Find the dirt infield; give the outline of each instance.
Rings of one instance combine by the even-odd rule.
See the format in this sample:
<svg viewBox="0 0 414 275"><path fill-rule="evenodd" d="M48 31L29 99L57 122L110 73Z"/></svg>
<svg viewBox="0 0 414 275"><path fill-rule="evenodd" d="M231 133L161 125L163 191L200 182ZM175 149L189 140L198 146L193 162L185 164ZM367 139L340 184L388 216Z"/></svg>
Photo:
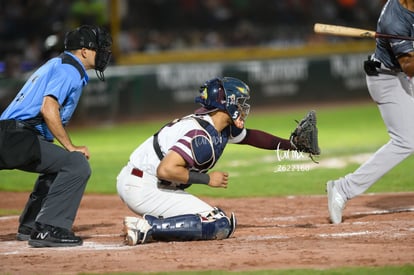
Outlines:
<svg viewBox="0 0 414 275"><path fill-rule="evenodd" d="M82 272L102 273L107 272L143 272L221 270L236 271L296 268L313 268L322 269L349 266L377 266L414 264L414 193L392 193L390 194L364 195L349 202L344 213L344 224L332 225L327 222L326 196L308 196L236 199L219 199L205 198L210 203L220 207L227 212L235 211L238 221L237 230L232 238L219 241L154 243L131 247L123 245L122 230L122 217L131 213L116 196L84 195L74 228L76 234L85 238L83 247L65 248L30 248L26 242L19 242L14 240L19 216L8 216L0 217L0 273L21 274L47 273L74 274ZM7 209L22 210L28 193L1 193L0 208Z"/></svg>

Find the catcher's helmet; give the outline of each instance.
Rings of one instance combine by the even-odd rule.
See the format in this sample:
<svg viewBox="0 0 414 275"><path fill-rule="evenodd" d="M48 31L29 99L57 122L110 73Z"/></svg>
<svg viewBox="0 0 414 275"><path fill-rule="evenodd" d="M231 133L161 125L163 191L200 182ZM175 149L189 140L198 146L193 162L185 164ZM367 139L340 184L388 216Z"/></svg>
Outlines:
<svg viewBox="0 0 414 275"><path fill-rule="evenodd" d="M244 120L246 119L250 109L250 105L245 102L250 98L250 90L247 84L236 78L230 77L224 77L222 78L216 78L209 80L199 88L200 95L194 99L196 103L200 103L203 107L203 112L206 113L218 110L222 110L227 112L234 121L239 117Z"/></svg>
<svg viewBox="0 0 414 275"><path fill-rule="evenodd" d="M80 27L66 33L64 43L65 50L74 50L83 48L87 48L96 51L95 64L95 68L97 75L100 80L104 80L104 75L103 73L107 66L109 62L112 53L111 50L112 43L112 39L109 33L103 29L95 26L85 25Z"/></svg>

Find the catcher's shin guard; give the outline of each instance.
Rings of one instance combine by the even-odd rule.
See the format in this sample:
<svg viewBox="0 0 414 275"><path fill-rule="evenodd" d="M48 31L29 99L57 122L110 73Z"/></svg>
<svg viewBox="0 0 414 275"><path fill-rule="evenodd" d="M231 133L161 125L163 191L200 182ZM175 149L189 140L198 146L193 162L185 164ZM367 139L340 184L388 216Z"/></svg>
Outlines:
<svg viewBox="0 0 414 275"><path fill-rule="evenodd" d="M234 214L232 213L231 218L224 216L213 219L204 218L198 215L192 214L181 215L167 218L157 218L146 214L144 217L152 227L149 233L153 240L164 241L186 241L207 240L222 239L229 238L235 230L236 222Z"/></svg>
<svg viewBox="0 0 414 275"><path fill-rule="evenodd" d="M231 213L230 219L226 216L221 217L216 219L212 221L211 220L207 220L202 222L203 228L203 235L206 237L205 240L216 239L225 239L231 237L235 230L236 224L236 219L234 213Z"/></svg>

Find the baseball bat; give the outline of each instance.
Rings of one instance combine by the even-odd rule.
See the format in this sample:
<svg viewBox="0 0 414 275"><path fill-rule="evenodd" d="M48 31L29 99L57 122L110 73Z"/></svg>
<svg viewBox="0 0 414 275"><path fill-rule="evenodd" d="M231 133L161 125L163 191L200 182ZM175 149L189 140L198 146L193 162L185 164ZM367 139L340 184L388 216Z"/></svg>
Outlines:
<svg viewBox="0 0 414 275"><path fill-rule="evenodd" d="M378 38L397 39L414 41L414 37L396 35L380 33L375 32L375 31L357 28L348 27L336 25L324 24L318 23L314 23L314 32L321 34L328 34L340 36L356 37L365 38L371 38L373 39Z"/></svg>

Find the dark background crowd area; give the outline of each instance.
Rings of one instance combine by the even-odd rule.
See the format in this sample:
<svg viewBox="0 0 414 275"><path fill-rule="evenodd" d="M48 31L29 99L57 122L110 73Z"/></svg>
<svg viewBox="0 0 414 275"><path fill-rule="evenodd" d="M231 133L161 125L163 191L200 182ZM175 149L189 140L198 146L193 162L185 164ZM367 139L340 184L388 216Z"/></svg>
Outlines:
<svg viewBox="0 0 414 275"><path fill-rule="evenodd" d="M164 51L191 50L204 50L237 47L264 47L283 48L307 45L315 39L313 32L313 24L317 22L344 25L369 29L375 29L376 22L385 0L124 0L97 0L0 0L0 76L4 78L12 78L37 67L46 60L62 51L64 34L67 30L83 24L91 24L103 26L110 30L112 20L119 20L120 32L114 37L119 47L120 54L141 53L155 53ZM110 6L118 2L119 16L113 14ZM326 37L323 42L332 43L345 38Z"/></svg>

